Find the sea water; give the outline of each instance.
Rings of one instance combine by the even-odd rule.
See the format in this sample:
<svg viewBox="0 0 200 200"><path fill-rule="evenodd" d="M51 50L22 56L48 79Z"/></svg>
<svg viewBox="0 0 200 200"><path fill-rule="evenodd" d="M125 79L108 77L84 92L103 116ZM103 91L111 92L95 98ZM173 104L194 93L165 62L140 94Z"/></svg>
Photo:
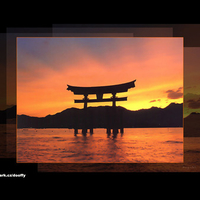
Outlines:
<svg viewBox="0 0 200 200"><path fill-rule="evenodd" d="M74 136L74 129L40 129L29 128L25 129L17 129L17 162L22 163L179 163L183 162L183 128L124 128L124 134L119 133L115 139L112 135L107 137L106 130L102 128L94 130L93 136L88 133L85 137L80 133Z"/></svg>

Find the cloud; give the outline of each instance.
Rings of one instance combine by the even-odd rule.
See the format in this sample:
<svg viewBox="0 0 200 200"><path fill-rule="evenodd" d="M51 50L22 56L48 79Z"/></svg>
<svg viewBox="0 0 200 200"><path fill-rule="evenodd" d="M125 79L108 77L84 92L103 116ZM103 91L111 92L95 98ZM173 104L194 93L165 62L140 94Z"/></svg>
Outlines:
<svg viewBox="0 0 200 200"><path fill-rule="evenodd" d="M157 101L156 100L152 100L148 103L152 103Z"/></svg>
<svg viewBox="0 0 200 200"><path fill-rule="evenodd" d="M193 99L194 100L198 100L200 97L200 95L198 94L188 93L184 95L184 101L187 102L189 100Z"/></svg>
<svg viewBox="0 0 200 200"><path fill-rule="evenodd" d="M162 100L160 99L156 100L152 100L148 103L152 103L157 101L160 102Z"/></svg>
<svg viewBox="0 0 200 200"><path fill-rule="evenodd" d="M200 108L200 98L197 100L191 99L187 101L188 105L188 107L192 109L196 109Z"/></svg>
<svg viewBox="0 0 200 200"><path fill-rule="evenodd" d="M185 87L185 89L190 89L197 88L197 86L189 86Z"/></svg>
<svg viewBox="0 0 200 200"><path fill-rule="evenodd" d="M184 87L179 87L177 91L177 92L181 92L181 91L183 88Z"/></svg>
<svg viewBox="0 0 200 200"><path fill-rule="evenodd" d="M168 93L167 97L170 99L178 99L182 97L183 97L183 92L182 91L183 87L179 87L178 90L174 91L176 90L168 90L164 93Z"/></svg>
<svg viewBox="0 0 200 200"><path fill-rule="evenodd" d="M188 94L184 95L184 109L185 115L187 115L195 111L196 112L200 112L200 94L186 93Z"/></svg>

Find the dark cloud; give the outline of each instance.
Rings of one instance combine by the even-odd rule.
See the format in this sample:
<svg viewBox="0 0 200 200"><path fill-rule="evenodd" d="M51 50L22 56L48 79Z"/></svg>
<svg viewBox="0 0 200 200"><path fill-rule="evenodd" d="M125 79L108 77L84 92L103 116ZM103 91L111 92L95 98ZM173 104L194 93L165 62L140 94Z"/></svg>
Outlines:
<svg viewBox="0 0 200 200"><path fill-rule="evenodd" d="M196 109L200 108L200 98L197 100L191 99L187 101L188 105L188 107L192 109Z"/></svg>
<svg viewBox="0 0 200 200"><path fill-rule="evenodd" d="M178 99L182 97L183 97L183 92L182 91L183 87L179 87L178 90L174 91L176 90L168 90L165 92L169 94L168 95L167 97L170 99Z"/></svg>
<svg viewBox="0 0 200 200"><path fill-rule="evenodd" d="M179 87L177 91L177 92L181 92L181 91L183 88L184 87Z"/></svg>
<svg viewBox="0 0 200 200"><path fill-rule="evenodd" d="M198 94L188 93L184 95L184 100L185 104L188 100L198 100L200 97L200 95Z"/></svg>
<svg viewBox="0 0 200 200"><path fill-rule="evenodd" d="M148 103L152 103L157 101L156 100L152 100Z"/></svg>
<svg viewBox="0 0 200 200"><path fill-rule="evenodd" d="M162 100L160 99L156 100L152 100L148 103L152 103L158 101L160 102Z"/></svg>
<svg viewBox="0 0 200 200"><path fill-rule="evenodd" d="M189 86L185 87L185 89L190 89L198 87L196 86Z"/></svg>

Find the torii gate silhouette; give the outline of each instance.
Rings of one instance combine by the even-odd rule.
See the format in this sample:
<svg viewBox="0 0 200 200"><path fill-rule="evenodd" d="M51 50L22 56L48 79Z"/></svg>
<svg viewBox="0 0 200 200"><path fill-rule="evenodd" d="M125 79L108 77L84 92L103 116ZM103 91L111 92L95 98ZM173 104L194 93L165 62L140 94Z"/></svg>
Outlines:
<svg viewBox="0 0 200 200"><path fill-rule="evenodd" d="M101 86L95 87L82 87L67 85L69 87L66 89L71 91L76 95L84 95L84 98L80 100L74 100L75 103L84 103L84 110L87 117L87 103L98 102L112 102L112 111L113 112L109 113L110 117L110 123L108 123L107 128L107 134L110 135L111 133L111 129L113 129L113 135L115 136L118 132L118 128L120 128L120 132L123 133L124 129L123 124L122 115L116 117L116 101L127 101L127 97L121 97L119 98L115 95L118 93L125 92L129 91L127 90L135 87L135 82L136 80L133 81L116 85ZM88 128L86 124L85 125L82 129L82 134L86 136L87 130L88 129L90 129L90 133L93 134L93 127L89 127ZM106 93L111 93L113 97L109 98L103 98L103 94L108 94ZM88 96L90 94L96 94L97 99L89 99ZM78 128L74 126L74 134L76 135L78 132ZM120 121L122 123L118 124L117 125L117 121L119 122ZM121 119L117 120L118 117Z"/></svg>

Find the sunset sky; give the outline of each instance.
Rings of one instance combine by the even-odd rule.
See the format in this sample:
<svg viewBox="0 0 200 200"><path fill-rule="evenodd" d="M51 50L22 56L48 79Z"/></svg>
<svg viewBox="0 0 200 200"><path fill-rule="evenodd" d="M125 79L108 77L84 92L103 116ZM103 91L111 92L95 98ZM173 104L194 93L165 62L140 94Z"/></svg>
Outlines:
<svg viewBox="0 0 200 200"><path fill-rule="evenodd" d="M135 110L151 108L152 106L165 108L170 102L183 103L183 37L160 37L138 38L134 37L120 38L56 38L52 37L46 38L32 37L34 38L20 37L17 40L17 115L24 114L31 116L43 117L49 114L54 114L71 107L83 108L83 104L74 104L74 99L82 99L83 95L75 95L70 91L67 90L67 84L75 86L100 86L118 84L132 81L136 79L135 86L137 87L129 89L127 93L116 94L119 97L127 96L128 100L124 102L117 102L116 106L122 106L130 110ZM88 106L112 105L112 101L105 103L89 103ZM112 94L108 94L103 96L108 98ZM88 96L94 98L94 94Z"/></svg>

